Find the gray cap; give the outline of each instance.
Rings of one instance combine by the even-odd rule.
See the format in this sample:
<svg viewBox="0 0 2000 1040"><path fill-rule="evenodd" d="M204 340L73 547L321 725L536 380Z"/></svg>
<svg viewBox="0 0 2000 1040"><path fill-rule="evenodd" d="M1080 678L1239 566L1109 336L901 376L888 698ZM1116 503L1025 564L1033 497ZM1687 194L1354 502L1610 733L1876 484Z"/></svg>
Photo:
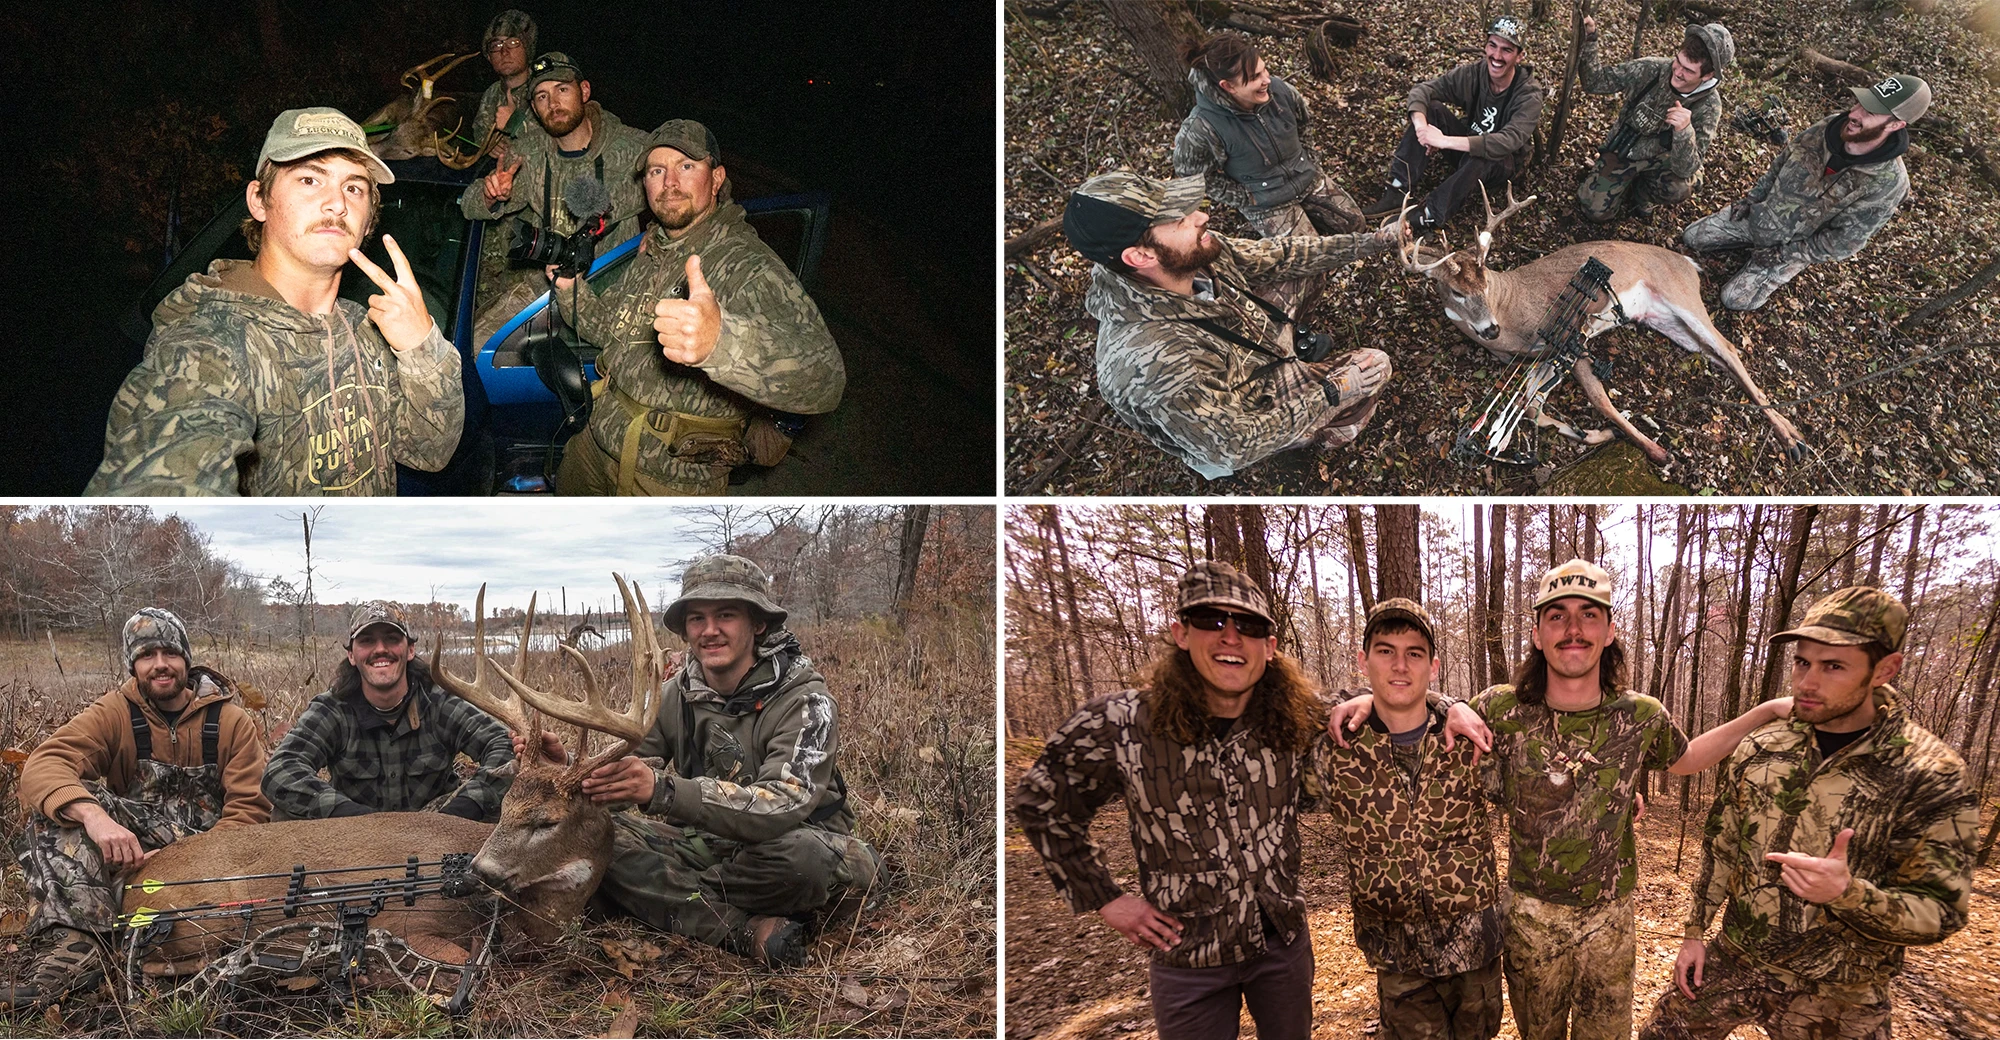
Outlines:
<svg viewBox="0 0 2000 1040"><path fill-rule="evenodd" d="M147 607L139 610L125 623L122 634L123 648L129 671L134 662L148 651L158 648L165 648L179 655L185 662L192 663L189 640L184 623L173 613L163 608Z"/></svg>
<svg viewBox="0 0 2000 1040"><path fill-rule="evenodd" d="M260 174L266 162L289 162L327 151L339 149L351 150L364 156L371 176L377 184L394 183L394 174L371 150L365 134L359 124L336 109L327 106L282 111L272 125L253 169Z"/></svg>
<svg viewBox="0 0 2000 1040"><path fill-rule="evenodd" d="M1684 33L1684 47L1687 40L1699 40L1709 53L1713 67L1713 75L1720 75L1733 61L1736 49L1731 32L1720 23L1689 24Z"/></svg>
<svg viewBox="0 0 2000 1040"><path fill-rule="evenodd" d="M402 612L390 602L377 600L360 604L351 615L348 642L349 646L364 629L377 624L386 624L400 631L407 640L415 641L416 637Z"/></svg>
<svg viewBox="0 0 2000 1040"><path fill-rule="evenodd" d="M1890 75L1870 87L1855 87L1849 88L1865 110L1878 115L1891 115L1905 123L1914 123L1927 112L1932 100L1932 91L1923 79L1907 74Z"/></svg>
<svg viewBox="0 0 2000 1040"><path fill-rule="evenodd" d="M574 83L583 79L580 68L563 52L551 51L536 58L530 67L527 88L531 95L535 86L544 81L562 81Z"/></svg>
<svg viewBox="0 0 2000 1040"><path fill-rule="evenodd" d="M664 612L663 624L670 631L685 638L685 617L688 604L693 601L742 601L755 608L772 626L781 625L788 615L770 596L770 579L754 561L739 556L720 554L700 559L691 564L684 573L681 594Z"/></svg>
<svg viewBox="0 0 2000 1040"><path fill-rule="evenodd" d="M700 122L684 119L674 119L662 124L652 132L639 152L639 157L634 173L643 175L651 150L661 147L670 147L697 161L714 157L716 164L720 163L719 146L713 132Z"/></svg>

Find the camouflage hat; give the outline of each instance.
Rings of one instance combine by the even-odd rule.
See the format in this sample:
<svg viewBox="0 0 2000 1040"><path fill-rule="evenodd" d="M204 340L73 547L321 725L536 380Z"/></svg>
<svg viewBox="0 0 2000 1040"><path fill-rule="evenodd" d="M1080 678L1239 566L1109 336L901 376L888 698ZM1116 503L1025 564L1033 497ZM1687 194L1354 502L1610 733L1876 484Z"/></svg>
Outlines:
<svg viewBox="0 0 2000 1040"><path fill-rule="evenodd" d="M164 648L178 654L185 662L192 663L189 640L184 623L172 612L162 608L147 607L139 610L124 625L122 636L123 647L128 670L139 657L156 648Z"/></svg>
<svg viewBox="0 0 2000 1040"><path fill-rule="evenodd" d="M1736 50L1731 32L1720 23L1689 24L1684 33L1683 49L1689 41L1698 41L1708 52L1711 60L1712 74L1718 75L1733 62Z"/></svg>
<svg viewBox="0 0 2000 1040"><path fill-rule="evenodd" d="M1202 561L1185 573L1179 581L1176 614L1201 606L1228 607L1272 621L1265 594L1251 580L1229 564L1218 561Z"/></svg>
<svg viewBox="0 0 2000 1040"><path fill-rule="evenodd" d="M386 624L398 630L408 640L415 641L416 637L400 610L387 601L377 600L364 603L357 607L350 617L349 647L360 633L369 627L378 624Z"/></svg>
<svg viewBox="0 0 2000 1040"><path fill-rule="evenodd" d="M1364 650L1378 625L1391 620L1403 620L1416 627L1431 645L1434 653L1437 643L1433 624L1428 614L1420 604L1408 598L1397 597L1379 601L1367 613L1362 642Z"/></svg>
<svg viewBox="0 0 2000 1040"><path fill-rule="evenodd" d="M1150 227L1178 221L1199 207L1205 193L1205 177L1201 174L1176 179L1156 180L1126 170L1091 178L1069 195L1064 212L1064 231L1073 248L1088 259L1120 271L1127 269L1120 257L1124 249L1137 244Z"/></svg>
<svg viewBox="0 0 2000 1040"><path fill-rule="evenodd" d="M685 637L685 617L688 604L693 601L742 601L756 609L771 626L782 625L788 614L770 596L770 579L757 563L739 556L719 554L700 559L689 565L683 575L681 594L665 611L662 620L670 632Z"/></svg>
<svg viewBox="0 0 2000 1040"><path fill-rule="evenodd" d="M1487 35L1500 37L1523 51L1527 50L1527 22L1511 14L1503 14L1493 21L1487 31Z"/></svg>
<svg viewBox="0 0 2000 1040"><path fill-rule="evenodd" d="M1926 113L1932 101L1931 89L1925 81L1913 75L1898 74L1888 76L1872 86L1849 88L1865 110L1878 115L1891 115L1906 123L1914 123Z"/></svg>
<svg viewBox="0 0 2000 1040"><path fill-rule="evenodd" d="M1533 609L1537 611L1550 602L1567 597L1582 597L1598 603L1608 608L1612 606L1612 583L1608 572L1594 563L1580 559L1572 559L1546 572L1539 581Z"/></svg>
<svg viewBox="0 0 2000 1040"><path fill-rule="evenodd" d="M516 9L509 9L497 14L488 25L482 38L481 48L484 53L492 42L499 39L518 38L521 42L525 53L531 55L536 54L537 26L531 15Z"/></svg>
<svg viewBox="0 0 2000 1040"><path fill-rule="evenodd" d="M1907 608L1889 593L1873 586L1854 586L1841 589L1817 601L1807 612L1799 627L1773 635L1768 641L1772 645L1795 639L1804 639L1836 646L1848 646L1877 643L1890 652L1900 651L1905 634L1908 616Z"/></svg>
<svg viewBox="0 0 2000 1040"><path fill-rule="evenodd" d="M674 119L662 124L652 132L639 152L639 157L634 172L643 176L651 151L660 147L670 147L697 161L712 158L720 165L719 146L714 134L702 123L685 119Z"/></svg>
<svg viewBox="0 0 2000 1040"><path fill-rule="evenodd" d="M372 178L378 184L394 183L394 174L371 150L360 124L330 106L285 110L273 122L253 169L260 174L267 162L290 162L330 150L343 149L357 152L364 156Z"/></svg>
<svg viewBox="0 0 2000 1040"><path fill-rule="evenodd" d="M544 81L562 81L575 83L583 79L580 68L564 52L552 51L536 57L529 69L530 74L526 86L531 95L535 86Z"/></svg>

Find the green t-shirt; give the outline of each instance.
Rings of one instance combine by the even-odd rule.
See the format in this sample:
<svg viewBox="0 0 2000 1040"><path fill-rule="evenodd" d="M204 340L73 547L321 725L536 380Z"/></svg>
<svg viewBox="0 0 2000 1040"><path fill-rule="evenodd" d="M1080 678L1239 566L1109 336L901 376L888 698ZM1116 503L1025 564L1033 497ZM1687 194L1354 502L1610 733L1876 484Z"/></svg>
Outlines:
<svg viewBox="0 0 2000 1040"><path fill-rule="evenodd" d="M1689 741L1658 700L1628 690L1586 711L1567 712L1519 703L1512 686L1500 685L1479 694L1470 704L1493 728L1500 797L1509 817L1509 884L1516 890L1546 901L1573 906L1588 906L1627 895L1636 886L1636 840L1633 821L1639 778L1645 769L1665 769L1684 754Z"/></svg>

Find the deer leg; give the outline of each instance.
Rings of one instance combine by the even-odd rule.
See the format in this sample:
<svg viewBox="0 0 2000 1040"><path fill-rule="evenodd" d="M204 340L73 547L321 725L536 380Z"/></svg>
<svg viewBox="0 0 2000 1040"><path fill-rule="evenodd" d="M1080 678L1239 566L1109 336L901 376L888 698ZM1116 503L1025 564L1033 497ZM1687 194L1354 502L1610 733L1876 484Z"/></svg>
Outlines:
<svg viewBox="0 0 2000 1040"><path fill-rule="evenodd" d="M1705 317L1700 318L1674 310L1671 320L1663 320L1651 326L1689 351L1699 353L1726 369L1736 379L1772 426L1788 458L1795 461L1803 457L1804 449L1801 436L1791 422L1770 405L1769 399L1756 384L1733 346Z"/></svg>
<svg viewBox="0 0 2000 1040"><path fill-rule="evenodd" d="M1572 372L1591 403L1641 449L1656 466L1665 466L1670 460L1670 456L1661 446L1641 433L1612 403L1605 388L1591 369L1589 357L1582 357L1576 363Z"/></svg>

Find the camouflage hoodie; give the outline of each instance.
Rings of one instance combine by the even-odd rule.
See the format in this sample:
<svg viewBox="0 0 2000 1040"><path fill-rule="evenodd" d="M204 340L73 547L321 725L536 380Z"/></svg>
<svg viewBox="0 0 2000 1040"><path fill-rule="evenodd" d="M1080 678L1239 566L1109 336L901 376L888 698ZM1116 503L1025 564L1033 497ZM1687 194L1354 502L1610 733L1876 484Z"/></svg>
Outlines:
<svg viewBox="0 0 2000 1040"><path fill-rule="evenodd" d="M190 277L158 305L143 359L128 375L110 408L103 461L84 492L90 495L395 495L395 462L432 472L449 462L463 428L464 406L459 355L435 324L424 343L398 356L355 301L339 298L329 315L309 315L288 304L249 261L222 259Z"/></svg>
<svg viewBox="0 0 2000 1040"><path fill-rule="evenodd" d="M1789 718L1768 724L1749 735L1721 768L1716 801L1708 818L1702 871L1694 886L1685 935L1700 938L1718 906L1724 909L1720 940L1792 988L1810 988L1835 999L1864 1004L1890 1000L1890 979L1903 967L1904 947L1938 943L1967 924L1978 809L1957 754L1907 717L1892 686L1874 691L1878 720L1865 736L1823 760L1811 724ZM1763 859L1767 852L1796 852L1824 857L1843 828L1855 829L1846 854L1853 879L1845 893L1825 905L1807 904L1784 885L1778 865Z"/></svg>
<svg viewBox="0 0 2000 1040"><path fill-rule="evenodd" d="M1375 970L1439 978L1482 967L1500 954L1503 935L1496 861L1480 767L1473 764L1476 748L1466 740L1447 753L1443 741L1444 712L1433 704L1428 713L1430 726L1415 749L1395 749L1386 726L1374 712L1345 749L1322 733L1315 744L1312 770L1306 781L1311 806L1331 813L1343 831L1356 943ZM1415 758L1415 776L1396 760L1401 754Z"/></svg>
<svg viewBox="0 0 2000 1040"><path fill-rule="evenodd" d="M712 689L694 655L664 683L658 720L634 755L664 758L671 768L657 774L655 792L646 813L741 843L766 841L805 826L852 834L855 820L838 767L838 712L824 680L788 629L776 626L758 639L757 662L732 692Z"/></svg>
<svg viewBox="0 0 2000 1040"><path fill-rule="evenodd" d="M1901 154L1890 160L1846 167L1829 177L1824 175L1830 155L1829 139L1838 142L1839 128L1847 116L1844 111L1821 121L1798 134L1748 193L1751 245L1759 247L1780 247L1780 257L1789 262L1818 263L1845 259L1858 253L1875 233L1889 221L1911 187ZM1907 128L1892 135L1907 143Z"/></svg>
<svg viewBox="0 0 2000 1040"><path fill-rule="evenodd" d="M1289 360L1295 353L1280 336L1281 327L1237 288L1304 277L1383 251L1370 234L1323 237L1303 236L1264 240L1218 238L1224 250L1208 271L1221 278L1209 300L1156 288L1094 264L1085 310L1099 321L1096 359L1100 393L1126 423L1206 478L1226 477L1309 438L1338 413L1325 392L1324 371L1334 362L1313 366L1252 351L1190 323L1190 319L1211 319Z"/></svg>
<svg viewBox="0 0 2000 1040"><path fill-rule="evenodd" d="M725 202L674 240L657 224L647 231L643 252L635 255L617 283L601 291L581 279L576 286L577 327L582 337L602 347L597 368L615 390L651 410L728 420L743 420L755 405L798 414L823 414L838 405L846 382L841 355L815 304L782 261L750 228L741 205ZM685 299L686 261L695 254L722 310L722 335L713 353L696 367L667 361L653 326L655 304L669 295ZM661 437L639 437L638 473L664 482L704 482L714 478L716 467L675 458ZM589 429L597 445L613 458L620 458L629 420L627 410L602 397L592 411ZM571 311L571 293L555 292L558 309Z"/></svg>
<svg viewBox="0 0 2000 1040"><path fill-rule="evenodd" d="M1643 57L1606 68L1598 67L1598 37L1587 35L1581 49L1580 82L1586 92L1596 94L1622 93L1623 101L1610 135L1615 137L1623 126L1631 128L1638 136L1623 158L1635 161L1652 161L1665 154L1667 175L1677 180L1689 180L1698 172L1721 122L1722 106L1719 85L1703 90L1690 100L1682 100L1670 85L1673 57ZM1677 99L1690 113L1689 126L1677 131L1666 128L1664 116Z"/></svg>
<svg viewBox="0 0 2000 1040"><path fill-rule="evenodd" d="M1267 950L1265 921L1286 944L1305 928L1305 905L1297 890L1299 843L1296 827L1303 756L1266 746L1239 723L1220 739L1207 734L1193 747L1151 734L1151 713L1144 691L1129 690L1092 700L1058 730L1018 786L1011 803L1017 822L1042 858L1050 880L1077 914L1096 910L1124 894L1090 834L1090 822L1103 803L1124 797L1143 899L1182 923L1182 939L1172 950L1152 952L1154 964L1202 969L1253 959Z"/></svg>
<svg viewBox="0 0 2000 1040"><path fill-rule="evenodd" d="M597 177L600 157L602 161L602 181L611 199L611 228L600 242L606 248L637 235L639 216L646 207L644 192L632 173L643 154L647 136L592 101L585 104L585 118L593 123L592 141L581 156L565 157L554 140L535 122L533 132L523 132L511 146L511 155L520 157L521 164L508 198L489 206L480 178L469 183L461 196L461 210L468 219L493 220L511 215L531 227L544 227L543 183L550 183L548 209L554 212L554 230L567 236L579 223L564 204L566 188L578 177ZM531 111L526 118L532 123L535 117Z"/></svg>

